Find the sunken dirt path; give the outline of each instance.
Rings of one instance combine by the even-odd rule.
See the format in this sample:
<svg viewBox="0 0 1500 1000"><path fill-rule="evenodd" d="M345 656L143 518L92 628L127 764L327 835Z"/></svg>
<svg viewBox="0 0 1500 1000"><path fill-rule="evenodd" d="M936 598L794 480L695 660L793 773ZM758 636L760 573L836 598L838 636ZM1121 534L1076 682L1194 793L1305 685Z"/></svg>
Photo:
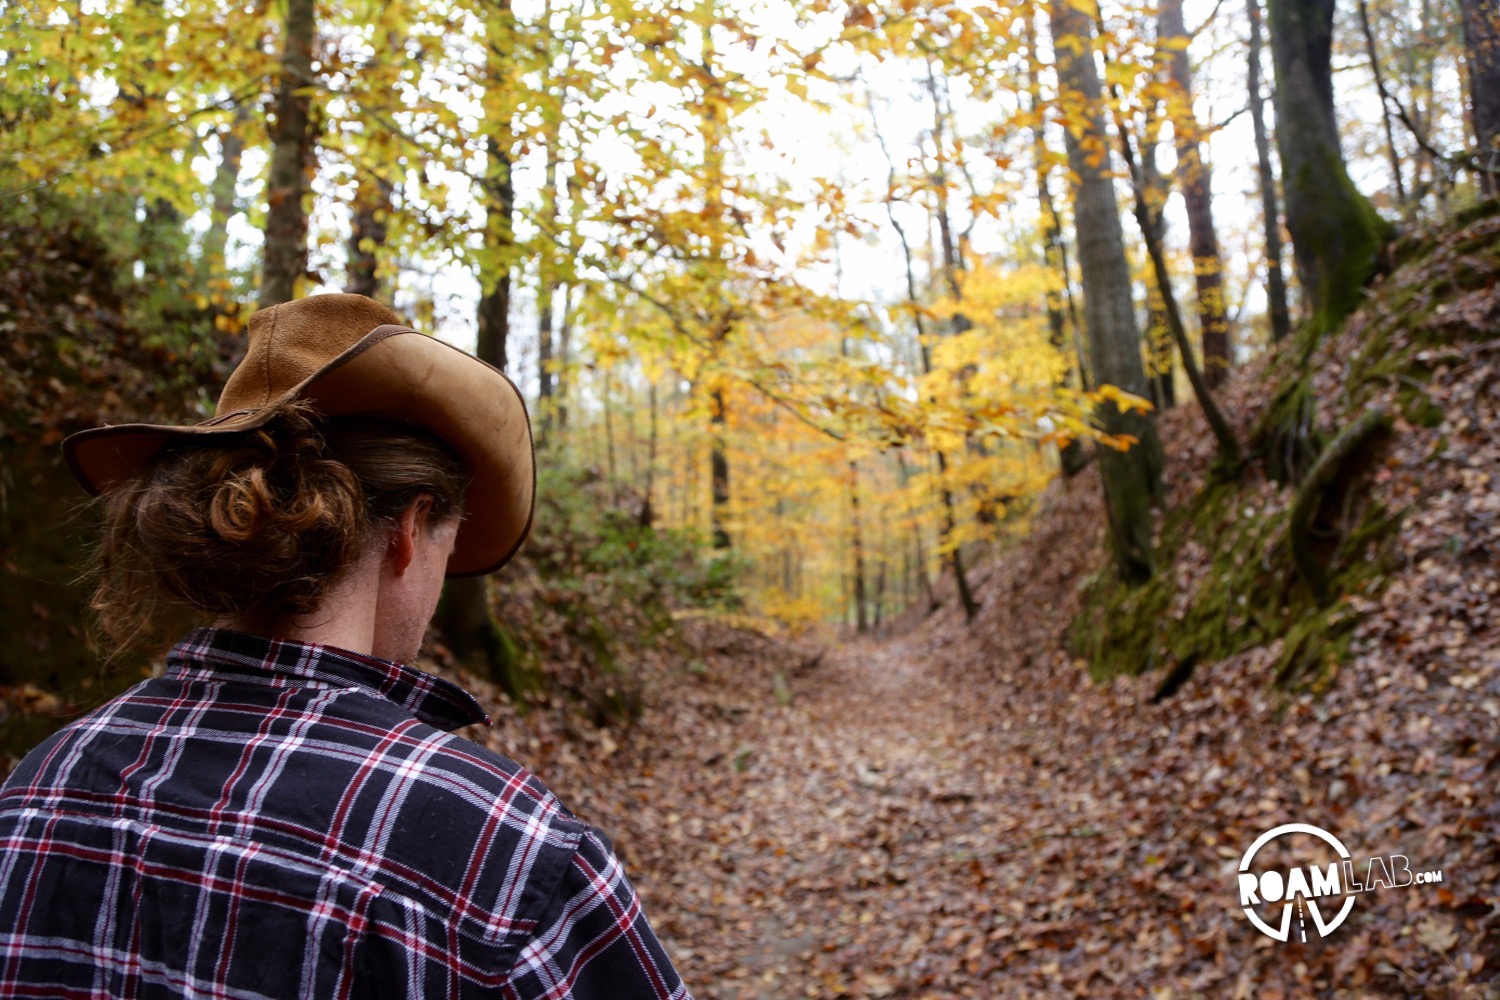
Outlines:
<svg viewBox="0 0 1500 1000"><path fill-rule="evenodd" d="M1433 745L1432 732L1480 732L1457 688L1430 686L1426 703L1398 672L1402 703L1392 708L1366 696L1373 686L1344 684L1322 697L1279 695L1265 684L1276 651L1260 649L1205 668L1169 702L1153 705L1154 676L1091 684L1082 665L1058 651L1045 608L1030 625L1017 613L967 631L934 620L897 639L840 644L819 655L743 631L700 635L695 666L670 676L609 763L611 780L579 806L613 837L669 951L699 1000L799 997L1200 997L1401 996L1491 981L1500 963L1487 899L1498 866L1484 860L1489 826L1470 791L1484 760L1456 759L1441 785L1431 778L1449 744ZM1234 893L1238 858L1258 834L1291 819L1338 830L1369 853L1400 853L1453 873L1446 885L1370 895L1333 938L1279 945L1249 928Z"/></svg>
<svg viewBox="0 0 1500 1000"><path fill-rule="evenodd" d="M818 664L791 673L788 699L752 702L755 686L746 682L733 695L709 688L689 701L672 728L699 736L656 748L639 781L643 807L657 812L660 836L643 858L621 843L674 957L698 997L1002 995L1059 987L1060 966L1038 962L1029 986L1003 972L1010 957L1064 943L1006 885L1015 878L1035 882L1039 840L1051 835L1027 822L1046 806L1029 746L1067 744L1064 733L1018 732L986 712L976 699L943 682L919 640L838 645ZM1081 838L1091 833L1082 821L1073 828Z"/></svg>

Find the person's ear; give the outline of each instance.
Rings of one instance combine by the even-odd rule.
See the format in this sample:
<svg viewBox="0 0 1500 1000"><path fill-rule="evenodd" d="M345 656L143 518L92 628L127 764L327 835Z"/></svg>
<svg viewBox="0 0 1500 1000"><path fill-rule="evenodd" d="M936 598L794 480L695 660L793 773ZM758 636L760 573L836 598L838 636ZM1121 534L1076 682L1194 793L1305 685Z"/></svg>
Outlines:
<svg viewBox="0 0 1500 1000"><path fill-rule="evenodd" d="M399 518L389 529L387 557L396 575L401 575L411 563L415 556L419 533L426 530L428 518L434 498L427 494L422 494L403 511Z"/></svg>

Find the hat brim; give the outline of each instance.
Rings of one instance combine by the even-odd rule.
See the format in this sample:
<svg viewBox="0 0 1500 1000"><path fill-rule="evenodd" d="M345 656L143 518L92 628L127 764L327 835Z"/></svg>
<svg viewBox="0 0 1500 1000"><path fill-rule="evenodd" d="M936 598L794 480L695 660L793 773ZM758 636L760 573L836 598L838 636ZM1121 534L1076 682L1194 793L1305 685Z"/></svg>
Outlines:
<svg viewBox="0 0 1500 1000"><path fill-rule="evenodd" d="M529 420L520 391L503 372L466 352L414 330L397 326L379 326L273 403L296 399L307 401L324 417L365 416L410 423L433 433L454 448L467 465L471 480L465 497L464 514L446 571L450 577L482 575L500 568L514 556L530 532L535 504L535 460ZM222 414L207 422L186 426L126 424L101 427L73 434L63 444L66 459L85 490L98 495L141 472L166 445L255 430L270 418L272 406Z"/></svg>

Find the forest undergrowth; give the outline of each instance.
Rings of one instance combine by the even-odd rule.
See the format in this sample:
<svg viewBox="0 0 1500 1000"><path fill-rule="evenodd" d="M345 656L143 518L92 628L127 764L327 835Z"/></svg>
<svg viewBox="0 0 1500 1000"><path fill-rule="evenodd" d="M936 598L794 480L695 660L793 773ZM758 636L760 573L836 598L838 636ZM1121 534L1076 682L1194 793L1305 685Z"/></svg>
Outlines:
<svg viewBox="0 0 1500 1000"><path fill-rule="evenodd" d="M1296 628L1200 663L1166 696L1160 670L1093 681L1074 629L1105 556L1095 471L1050 486L1029 535L975 575L984 608L970 627L951 596L937 613L886 636L829 646L777 637L717 614L680 619L678 639L642 656L643 714L629 730L581 729L563 711L510 713L495 691L497 726L474 736L532 766L582 815L610 831L684 977L699 997L882 996L1482 996L1500 976L1500 813L1494 733L1500 717L1496 468L1500 468L1499 222L1492 216L1454 235L1408 266L1442 269L1414 309L1412 271L1398 273L1313 360L1319 399L1339 399L1377 342L1381 358L1420 361L1421 375L1387 378L1356 402L1393 407L1393 429L1357 486L1383 509L1398 512L1379 548L1380 585L1355 587L1335 602L1347 627L1334 652L1293 683L1276 685L1288 643L1308 640ZM1293 821L1330 829L1360 856L1401 854L1445 881L1362 894L1347 923L1329 937L1279 944L1250 927L1235 892L1235 872L1246 846L1266 830ZM1201 496L1213 468L1213 441L1193 406L1164 415L1169 510ZM1274 372L1242 370L1226 389L1225 405L1245 434L1260 416ZM1162 570L1188 598L1213 575L1220 552L1202 543L1180 545ZM1237 487L1230 517L1257 517L1256 504L1284 512L1295 492L1251 471Z"/></svg>

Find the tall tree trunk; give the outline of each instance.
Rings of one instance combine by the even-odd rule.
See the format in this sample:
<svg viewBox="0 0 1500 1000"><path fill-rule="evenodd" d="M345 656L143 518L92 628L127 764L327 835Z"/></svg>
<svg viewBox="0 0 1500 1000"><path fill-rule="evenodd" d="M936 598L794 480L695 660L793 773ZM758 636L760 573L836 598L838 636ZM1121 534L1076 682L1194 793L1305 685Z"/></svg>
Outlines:
<svg viewBox="0 0 1500 1000"><path fill-rule="evenodd" d="M1150 376L1153 401L1161 411L1177 405L1173 338L1167 310L1167 300L1174 295L1170 284L1163 288L1160 276L1152 270L1147 280L1147 328L1145 332L1147 355L1151 363ZM1151 210L1144 216L1136 212L1138 226L1150 225L1150 231L1142 230L1146 243L1160 245L1165 241L1166 223L1162 209L1170 193L1170 187L1157 166L1157 145L1152 139L1157 131L1149 106L1139 172L1133 169L1131 178L1137 199L1143 196ZM1123 148L1129 154L1126 122L1117 114L1115 121Z"/></svg>
<svg viewBox="0 0 1500 1000"><path fill-rule="evenodd" d="M648 377L649 427L644 486L643 491L643 501L638 523L643 528L650 528L654 521L654 490L658 445L658 391L655 377Z"/></svg>
<svg viewBox="0 0 1500 1000"><path fill-rule="evenodd" d="M1268 307L1273 342L1280 343L1290 334L1291 326L1286 285L1282 263L1281 225L1276 180L1272 170L1261 83L1261 27L1260 0L1247 0L1250 28L1249 60L1247 78L1264 222Z"/></svg>
<svg viewBox="0 0 1500 1000"><path fill-rule="evenodd" d="M927 561L921 524L914 524L912 531L917 588L925 599L929 615L940 606L930 578L926 571ZM911 470L906 461L905 450L898 448L896 454L900 484L904 488L911 479Z"/></svg>
<svg viewBox="0 0 1500 1000"><path fill-rule="evenodd" d="M1201 154L1200 129L1193 110L1193 89L1190 65L1186 47L1173 47L1167 64L1174 91L1168 102L1174 127L1179 179L1188 217L1190 250L1193 260L1205 377L1212 388L1222 383L1233 361L1222 279L1223 266L1212 215L1210 171ZM1187 41L1180 0L1165 0L1159 14L1159 41Z"/></svg>
<svg viewBox="0 0 1500 1000"><path fill-rule="evenodd" d="M704 152L704 212L709 223L708 238L711 245L708 255L713 265L723 258L732 216L726 204L724 186L728 175L724 144L726 121L720 119L719 108L723 107L721 85L711 69L717 64L714 33L705 31L703 61L710 96L717 100L704 100L699 130ZM728 530L730 495L730 466L727 449L727 407L725 378L715 370L708 379L710 398L710 439L711 539L714 550L728 550L733 546ZM737 322L733 306L725 305L712 320L708 337L712 362L716 363ZM716 0L707 0L701 11L710 18L716 16Z"/></svg>
<svg viewBox="0 0 1500 1000"><path fill-rule="evenodd" d="M1158 279L1153 270L1147 280L1147 328L1145 333L1148 357L1151 365L1148 373L1151 385L1151 399L1160 412L1176 406L1175 379L1175 367L1173 362L1174 346L1163 293Z"/></svg>
<svg viewBox="0 0 1500 1000"><path fill-rule="evenodd" d="M538 391L540 427L544 435L553 420L551 402L554 392L554 352L556 303L559 293L566 298L567 290L558 277L553 261L559 250L544 241L539 266L538 317ZM546 176L543 186L543 214L555 231L561 215L558 178L560 163L558 156L559 129L555 124L546 135Z"/></svg>
<svg viewBox="0 0 1500 1000"><path fill-rule="evenodd" d="M493 111L485 129L486 167L481 187L481 200L485 213L484 244L479 273L481 297L477 309L476 354L502 370L507 367L512 263L515 257L514 224L514 192L512 169L513 126L509 109ZM487 76L491 87L503 94L515 85L513 62L514 28L510 0L499 0L486 12Z"/></svg>
<svg viewBox="0 0 1500 1000"><path fill-rule="evenodd" d="M541 421L544 426L549 420L547 415L548 401L553 397L554 375L552 368L554 337L554 320L555 298L558 286L554 279L547 278L538 290L538 399Z"/></svg>
<svg viewBox="0 0 1500 1000"><path fill-rule="evenodd" d="M962 277L967 270L964 254L969 235L968 230L958 233L954 231L949 199L950 162L946 144L951 120L951 109L945 107L933 63L929 60L927 66L927 86L933 114L933 137L936 168L930 179L936 198L936 214L943 277L956 306L949 322L949 334L959 335L973 328L973 321L963 310ZM996 503L993 491L987 482L972 482L968 490L976 505L976 519L985 524L994 524ZM978 608L966 579L958 586L969 622L977 615ZM981 459L988 454L984 441L972 434L965 434L965 446L967 454ZM976 367L973 363L963 366L956 375L966 401ZM941 463L946 466L947 460L945 456ZM962 163L957 168L962 173Z"/></svg>
<svg viewBox="0 0 1500 1000"><path fill-rule="evenodd" d="M1073 125L1066 132L1068 159L1077 179L1074 210L1085 301L1085 313L1095 377L1100 385L1111 385L1143 397L1149 393L1141 360L1141 347L1113 182L1106 172L1108 145L1100 117L1101 89L1092 54L1092 22L1066 0L1049 0L1061 98ZM1133 436L1136 443L1123 452L1106 446L1099 449L1104 498L1117 570L1121 578L1132 583L1147 580L1153 571L1152 506L1160 491L1162 452L1153 418L1106 402L1097 409L1098 422L1108 434Z"/></svg>
<svg viewBox="0 0 1500 1000"><path fill-rule="evenodd" d="M730 494L729 471L725 437L727 425L725 399L723 387L716 387L711 392L711 435L710 458L711 492L711 527L712 547L717 550L727 550L732 547L727 525Z"/></svg>
<svg viewBox="0 0 1500 1000"><path fill-rule="evenodd" d="M1046 290L1045 299L1049 328L1049 340L1055 349L1066 356L1072 343L1073 369L1061 375L1061 384L1066 385L1071 377L1079 389L1086 389L1089 384L1087 363L1079 329L1079 321L1068 262L1067 249L1050 189L1052 155L1046 143L1044 126L1041 116L1042 101L1035 67L1027 67L1027 83L1036 184L1042 215L1045 262L1061 287ZM1060 464L1064 476L1072 477L1085 467L1087 459L1082 440L1074 438L1060 450ZM1031 58L1036 61L1037 33L1032 13L1028 13L1023 21Z"/></svg>
<svg viewBox="0 0 1500 1000"><path fill-rule="evenodd" d="M384 246L387 236L387 218L391 207L392 185L383 178L361 171L352 208L351 231L347 246L347 269L345 291L373 298L380 297L381 285L378 275L378 250Z"/></svg>
<svg viewBox="0 0 1500 1000"><path fill-rule="evenodd" d="M1241 452L1237 441L1194 358L1171 283L1161 238L1160 218L1152 208L1132 152L1128 136L1121 132L1121 148L1132 177L1135 216L1144 235L1152 268L1153 289L1159 300L1162 319L1182 358L1185 372L1219 446L1220 459L1231 473L1238 472L1242 462Z"/></svg>
<svg viewBox="0 0 1500 1000"><path fill-rule="evenodd" d="M1409 217L1408 203L1399 151L1396 145L1390 108L1391 100L1387 90L1377 50L1375 37L1366 0L1358 0L1357 5L1366 52L1382 109L1382 118L1388 159L1392 172L1398 208L1403 218Z"/></svg>
<svg viewBox="0 0 1500 1000"><path fill-rule="evenodd" d="M244 102L236 102L232 121L220 134L220 159L210 188L211 206L209 226L203 241L203 258L208 275L221 279L226 273L227 228L230 220L239 210L237 194L237 186L245 144L242 132L248 117Z"/></svg>
<svg viewBox="0 0 1500 1000"><path fill-rule="evenodd" d="M603 368L602 373L603 388L600 398L605 434L604 439L605 457L604 468L605 476L612 498L615 493L617 481L615 438L613 418L614 410L612 395L612 381L609 368Z"/></svg>
<svg viewBox="0 0 1500 1000"><path fill-rule="evenodd" d="M941 448L935 448L941 482L940 494L944 512L941 534L942 546L949 548L948 559L954 573L956 587L968 621L972 621L978 610L978 605L969 586L961 550L953 537L956 531L956 506L952 491L947 482L947 457ZM903 249L907 298L912 314L917 336L918 353L921 371L925 375L931 372L930 354L926 341L927 334L915 276L914 256L910 241L888 197L885 202L888 217ZM894 190L896 178L895 164L875 117L874 106L870 103L869 108L874 126L875 134L887 161L889 187ZM923 583L931 596L929 610L936 610L937 599L926 576L924 561L920 569Z"/></svg>
<svg viewBox="0 0 1500 1000"><path fill-rule="evenodd" d="M1154 150L1137 158L1130 131L1117 110L1115 115L1120 151L1128 171L1133 195L1133 213L1146 244L1151 270L1154 313L1158 313L1167 333L1176 345L1191 387L1218 444L1220 461L1231 474L1237 474L1242 464L1241 452L1237 440L1218 406L1206 379L1193 354L1172 284L1164 249L1165 225L1161 207L1165 200L1152 187L1161 183L1154 164ZM1111 84L1111 92L1118 106L1120 99L1118 84Z"/></svg>
<svg viewBox="0 0 1500 1000"><path fill-rule="evenodd" d="M479 270L481 295L477 308L476 356L500 369L506 368L509 327L510 262L514 254L512 218L514 200L511 173L512 124L507 113L498 112L487 123L486 146L488 161L481 189L485 213L485 242ZM523 698L530 683L511 653L511 647L489 607L489 577L480 576L447 580L435 620L459 660L485 670L513 698ZM503 0L486 20L489 79L503 85L508 78L512 33L509 0Z"/></svg>
<svg viewBox="0 0 1500 1000"><path fill-rule="evenodd" d="M854 558L854 580L853 597L856 615L856 633L863 635L868 631L866 570L865 561L865 541L863 536L859 492L859 476L857 462L849 461L848 467L852 549Z"/></svg>
<svg viewBox="0 0 1500 1000"><path fill-rule="evenodd" d="M1287 220L1302 285L1310 308L1305 343L1310 345L1335 328L1360 302L1365 284L1375 271L1380 253L1392 230L1350 180L1342 155L1334 110L1331 55L1335 0L1268 0L1270 35L1276 79L1276 136L1282 167Z"/></svg>
<svg viewBox="0 0 1500 1000"><path fill-rule="evenodd" d="M313 157L313 143L310 89L313 83L312 52L316 28L314 0L286 0L285 32L277 91L275 124L267 194L268 205L259 306L263 308L294 299L298 281L307 270L308 215L304 204Z"/></svg>
<svg viewBox="0 0 1500 1000"><path fill-rule="evenodd" d="M1494 0L1460 0L1463 17L1466 60L1470 81L1472 123L1476 139L1481 188L1488 197L1500 197L1500 8Z"/></svg>
<svg viewBox="0 0 1500 1000"><path fill-rule="evenodd" d="M175 298L170 284L186 262L188 239L181 210L168 197L146 196L137 201L143 217L135 233L135 258L142 268L145 282L168 300ZM163 11L163 0L135 0L136 15L143 31L130 33L129 41L144 55L138 65L139 74L120 79L117 101L128 108L132 118L149 120L155 113L163 96L147 86L155 82L159 63L154 55L161 50L169 22ZM202 139L194 132L183 154L184 162L189 163L202 151ZM158 171L147 166L139 179L143 187L158 187Z"/></svg>
<svg viewBox="0 0 1500 1000"><path fill-rule="evenodd" d="M1406 79L1416 81L1411 90L1411 116L1423 136L1430 135L1434 103L1436 62L1440 47L1433 42L1433 0L1420 0L1417 37L1417 44L1403 46L1399 57ZM1419 143L1416 152L1410 191L1413 213L1420 211L1422 201L1439 184L1439 176L1435 170L1437 165L1430 149Z"/></svg>
<svg viewBox="0 0 1500 1000"><path fill-rule="evenodd" d="M514 251L513 221L514 191L511 175L511 129L509 121L490 123L486 140L489 161L483 186L485 197L485 251L480 269L481 296L477 311L476 354L502 370L508 366L509 317L512 281L510 267Z"/></svg>

